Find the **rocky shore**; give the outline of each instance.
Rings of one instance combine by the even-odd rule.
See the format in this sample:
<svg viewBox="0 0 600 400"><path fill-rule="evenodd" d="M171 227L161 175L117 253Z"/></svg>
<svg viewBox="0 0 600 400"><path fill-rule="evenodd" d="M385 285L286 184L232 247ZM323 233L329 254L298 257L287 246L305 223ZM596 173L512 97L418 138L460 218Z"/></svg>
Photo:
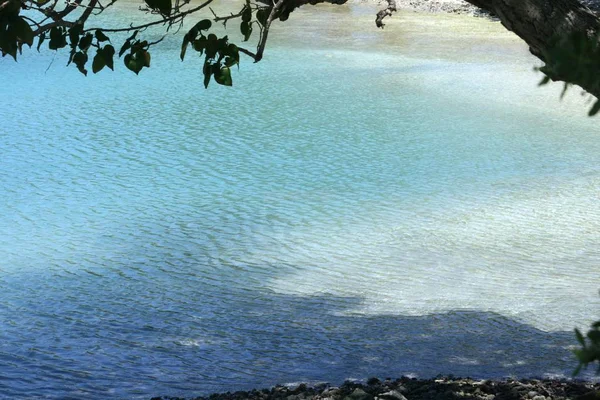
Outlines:
<svg viewBox="0 0 600 400"><path fill-rule="evenodd" d="M475 15L479 16L483 15L487 15L487 13L467 2L463 0L396 0L397 6L401 9L411 10L420 12L443 13L449 13ZM600 11L600 0L579 0L592 10L597 12ZM374 0L378 3L382 3L386 0ZM368 1L374 1L372 0L365 0Z"/></svg>
<svg viewBox="0 0 600 400"><path fill-rule="evenodd" d="M454 378L418 379L404 377L396 380L387 379L383 381L372 377L366 384L347 382L338 387L325 384L312 387L302 384L296 387L278 386L268 389L222 393L203 397L198 397L193 400L600 400L600 384L582 381L552 380L479 380ZM150 400L185 400L180 398L168 397L155 397Z"/></svg>
<svg viewBox="0 0 600 400"><path fill-rule="evenodd" d="M465 1L459 0L395 0L400 9L405 9L422 12L439 13L448 13L463 14L478 15L482 14L482 10L475 6Z"/></svg>

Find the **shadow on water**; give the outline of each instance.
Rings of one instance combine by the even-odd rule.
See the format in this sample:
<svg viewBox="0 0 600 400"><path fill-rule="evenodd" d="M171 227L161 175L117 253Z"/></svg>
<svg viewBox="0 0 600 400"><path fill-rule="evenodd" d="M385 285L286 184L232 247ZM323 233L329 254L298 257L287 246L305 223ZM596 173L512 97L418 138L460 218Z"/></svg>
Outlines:
<svg viewBox="0 0 600 400"><path fill-rule="evenodd" d="M254 388L302 381L340 383L346 379L365 379L372 376L385 377L413 376L430 377L439 374L478 377L536 377L569 374L576 363L566 346L573 344L572 332L546 332L495 313L463 310L422 316L390 315L362 315L347 313L361 303L361 297L338 297L326 294L308 297L273 293L265 289L241 288L233 284L206 286L192 284L172 290L166 288L160 279L143 287L121 287L104 276L79 275L77 286L40 295L41 283L27 283L30 300L10 305L3 313L4 327L0 335L0 394L8 396L61 398L76 397L147 398L156 395L196 396L212 392Z"/></svg>

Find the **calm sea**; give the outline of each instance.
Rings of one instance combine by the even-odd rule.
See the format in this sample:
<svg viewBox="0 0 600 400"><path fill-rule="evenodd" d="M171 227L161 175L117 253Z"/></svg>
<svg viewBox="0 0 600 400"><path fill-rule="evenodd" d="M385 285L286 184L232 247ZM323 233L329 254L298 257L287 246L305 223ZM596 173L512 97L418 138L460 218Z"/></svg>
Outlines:
<svg viewBox="0 0 600 400"><path fill-rule="evenodd" d="M536 62L521 43L496 23L467 17L400 14L382 31L374 28L372 9L358 7L302 9L274 32L265 61L255 65L246 59L234 74L234 88L202 87L201 65L190 51L184 64L178 58L181 35L167 38L154 52L152 67L137 77L123 67L86 78L65 65L65 54L29 52L19 63L0 59L0 398L140 399L160 395L187 396L305 381L340 383L346 378L452 375L483 377L568 376L576 365L568 347L574 344L573 327L583 328L600 315L600 128L597 120L585 117L588 106L575 89L561 103L559 86L536 88L541 76L532 70ZM106 16L113 24L138 6L127 5Z"/></svg>

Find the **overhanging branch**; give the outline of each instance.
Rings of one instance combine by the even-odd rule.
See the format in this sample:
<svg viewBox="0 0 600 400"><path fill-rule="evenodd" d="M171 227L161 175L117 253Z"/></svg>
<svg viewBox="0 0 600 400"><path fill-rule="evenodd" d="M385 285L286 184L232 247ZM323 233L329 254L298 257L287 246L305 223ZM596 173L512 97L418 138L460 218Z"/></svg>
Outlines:
<svg viewBox="0 0 600 400"><path fill-rule="evenodd" d="M597 16L578 0L465 0L472 4L496 15L505 27L516 34L527 43L532 54L544 61L549 66L558 61L547 56L555 51L558 42L573 37L586 37L591 41L597 40L597 36L600 31L600 22ZM556 75L549 77L553 80L558 80L579 85L585 90L600 99L600 89L597 82L585 79ZM561 59L562 63L570 64L574 68L581 66L581 60L573 57L573 59ZM599 71L588 71L595 74Z"/></svg>

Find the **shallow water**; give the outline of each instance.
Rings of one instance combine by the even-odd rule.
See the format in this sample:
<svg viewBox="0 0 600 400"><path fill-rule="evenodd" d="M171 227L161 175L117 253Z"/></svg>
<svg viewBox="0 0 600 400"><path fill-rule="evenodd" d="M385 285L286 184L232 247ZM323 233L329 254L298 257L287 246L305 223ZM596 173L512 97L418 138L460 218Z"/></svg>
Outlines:
<svg viewBox="0 0 600 400"><path fill-rule="evenodd" d="M571 373L575 363L567 347L574 344L572 327L584 327L598 316L600 133L597 120L586 118L586 103L573 91L560 103L557 86L538 89L535 62L520 42L494 22L464 17L400 14L382 32L374 29L369 7L322 7L294 12L293 18L273 35L265 62L242 64L231 89L202 87L199 62L178 62L179 38L167 39L153 57L153 67L137 76L122 70L85 78L49 53L35 54L17 63L1 58L3 113L0 117L0 254L0 398L147 398L157 395L187 396L300 381L341 383L342 379L409 375L429 377L440 373L484 377L564 376Z"/></svg>

